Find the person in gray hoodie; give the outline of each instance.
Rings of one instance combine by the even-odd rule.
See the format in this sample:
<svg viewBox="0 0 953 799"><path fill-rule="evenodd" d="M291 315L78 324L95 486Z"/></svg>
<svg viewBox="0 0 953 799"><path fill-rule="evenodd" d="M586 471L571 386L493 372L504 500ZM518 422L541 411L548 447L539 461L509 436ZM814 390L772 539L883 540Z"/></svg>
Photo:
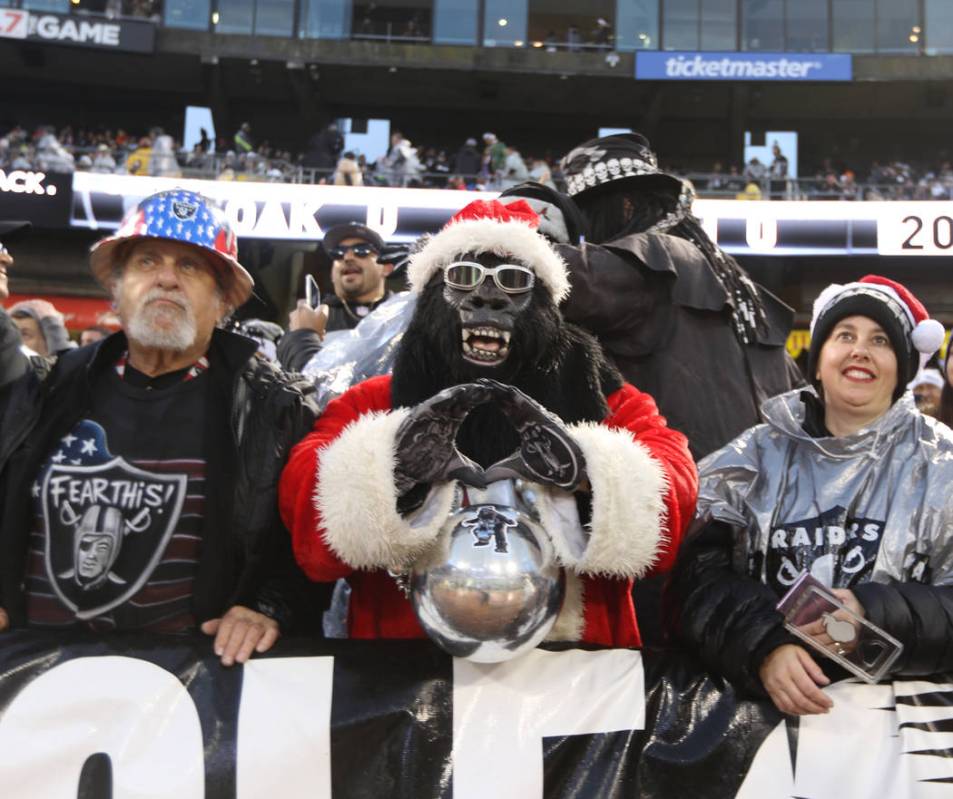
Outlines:
<svg viewBox="0 0 953 799"><path fill-rule="evenodd" d="M16 303L7 310L19 331L24 345L34 353L43 356L53 356L77 346L70 339L63 315L49 301L40 299L31 299Z"/></svg>

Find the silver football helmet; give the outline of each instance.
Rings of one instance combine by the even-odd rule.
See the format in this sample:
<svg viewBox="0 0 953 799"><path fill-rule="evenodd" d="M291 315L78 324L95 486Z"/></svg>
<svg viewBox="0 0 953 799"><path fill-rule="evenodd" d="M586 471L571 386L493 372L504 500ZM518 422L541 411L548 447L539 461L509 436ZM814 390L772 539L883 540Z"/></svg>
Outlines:
<svg viewBox="0 0 953 799"><path fill-rule="evenodd" d="M537 520L538 516L513 480L500 480L483 491L467 487L471 504L449 516L434 549L415 564L410 577L410 597L418 620L429 637L451 655L479 662L505 661L536 647L550 631L562 606L565 593L565 576L555 558L551 541Z"/></svg>

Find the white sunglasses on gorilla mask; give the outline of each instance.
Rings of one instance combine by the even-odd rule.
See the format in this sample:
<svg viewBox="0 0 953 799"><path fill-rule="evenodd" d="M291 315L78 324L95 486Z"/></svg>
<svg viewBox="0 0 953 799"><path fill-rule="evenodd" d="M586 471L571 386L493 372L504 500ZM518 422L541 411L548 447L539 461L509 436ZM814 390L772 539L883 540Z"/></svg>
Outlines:
<svg viewBox="0 0 953 799"><path fill-rule="evenodd" d="M535 275L532 270L520 265L510 264L501 264L495 267L489 268L478 263L461 261L452 263L444 267L444 283L451 288L466 291L476 289L482 284L487 275L491 275L497 287L504 292L514 294L523 293L531 290L535 282Z"/></svg>

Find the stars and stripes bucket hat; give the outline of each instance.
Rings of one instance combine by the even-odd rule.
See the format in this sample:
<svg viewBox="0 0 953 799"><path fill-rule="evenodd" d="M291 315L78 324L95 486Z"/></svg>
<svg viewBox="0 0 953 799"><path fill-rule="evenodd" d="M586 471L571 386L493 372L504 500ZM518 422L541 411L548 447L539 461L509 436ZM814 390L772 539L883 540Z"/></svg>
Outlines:
<svg viewBox="0 0 953 799"><path fill-rule="evenodd" d="M222 268L225 300L236 309L250 298L254 286L253 278L237 259L237 237L223 212L209 199L198 193L182 189L175 189L154 194L144 199L128 213L115 233L95 243L90 250L90 264L92 273L99 283L108 289L115 269L115 251L122 243L140 238L151 238L169 240L193 246L200 249Z"/></svg>

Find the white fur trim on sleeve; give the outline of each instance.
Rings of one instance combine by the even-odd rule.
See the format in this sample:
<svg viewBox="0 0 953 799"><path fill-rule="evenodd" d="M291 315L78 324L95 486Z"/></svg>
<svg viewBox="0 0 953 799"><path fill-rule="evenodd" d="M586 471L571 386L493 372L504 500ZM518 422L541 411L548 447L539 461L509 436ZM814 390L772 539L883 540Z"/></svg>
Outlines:
<svg viewBox="0 0 953 799"><path fill-rule="evenodd" d="M552 628L546 637L545 641L582 641L585 627L584 606L585 597L582 579L577 575L567 570L565 574L566 580L566 592L562 607Z"/></svg>
<svg viewBox="0 0 953 799"><path fill-rule="evenodd" d="M579 573L624 578L640 578L653 566L665 541L667 479L661 464L626 430L608 428L596 423L569 425L569 431L583 452L592 493L592 510L589 539L581 555L556 545L557 554L567 567ZM544 526L556 523L557 504L550 497L543 505Z"/></svg>
<svg viewBox="0 0 953 799"><path fill-rule="evenodd" d="M397 429L408 413L405 408L388 413L369 413L350 425L331 443L320 451L315 500L322 522L324 539L332 551L343 561L355 569L373 569L409 565L434 541L453 504L454 492L452 483L434 488L426 503L428 510L424 518L419 514L412 520L401 517L397 510L397 497L393 472L396 460L395 439Z"/></svg>
<svg viewBox="0 0 953 799"><path fill-rule="evenodd" d="M511 256L534 270L537 277L549 288L555 302L559 304L568 296L570 289L566 264L545 238L523 222L501 222L490 218L452 223L431 238L423 248L411 257L407 276L413 290L421 292L433 275L461 256L470 253L477 255L490 252L501 257Z"/></svg>

